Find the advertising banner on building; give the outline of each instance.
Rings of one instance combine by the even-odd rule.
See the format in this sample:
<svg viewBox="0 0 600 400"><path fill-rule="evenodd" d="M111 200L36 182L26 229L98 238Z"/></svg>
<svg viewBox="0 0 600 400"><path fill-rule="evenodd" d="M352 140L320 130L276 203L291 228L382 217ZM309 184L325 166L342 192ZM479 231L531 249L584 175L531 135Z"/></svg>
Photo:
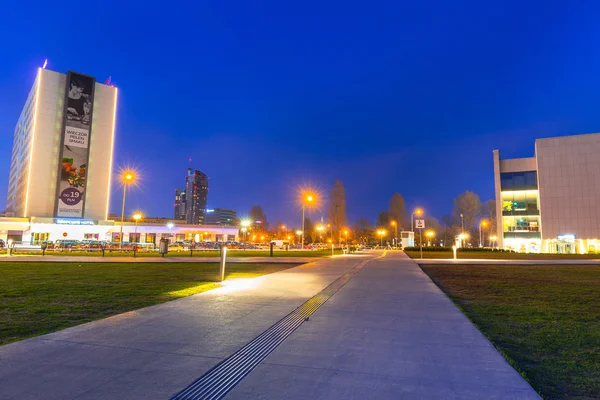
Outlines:
<svg viewBox="0 0 600 400"><path fill-rule="evenodd" d="M84 212L85 194L87 183L89 148L90 144L95 78L70 71L67 75L62 135L59 160L59 170L57 186L57 198L54 217L62 217L83 218Z"/></svg>

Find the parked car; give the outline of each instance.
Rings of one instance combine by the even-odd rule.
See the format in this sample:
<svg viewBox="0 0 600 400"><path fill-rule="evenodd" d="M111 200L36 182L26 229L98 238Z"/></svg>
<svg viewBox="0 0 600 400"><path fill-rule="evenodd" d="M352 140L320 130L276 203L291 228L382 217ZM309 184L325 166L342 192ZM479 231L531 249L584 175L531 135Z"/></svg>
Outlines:
<svg viewBox="0 0 600 400"><path fill-rule="evenodd" d="M177 243L173 243L168 246L168 250L171 251L178 251L176 252L188 250L188 247L181 245L183 244Z"/></svg>
<svg viewBox="0 0 600 400"><path fill-rule="evenodd" d="M75 249L79 249L83 247L82 243L80 241L76 240L58 239L54 244L54 249L67 249L71 250Z"/></svg>

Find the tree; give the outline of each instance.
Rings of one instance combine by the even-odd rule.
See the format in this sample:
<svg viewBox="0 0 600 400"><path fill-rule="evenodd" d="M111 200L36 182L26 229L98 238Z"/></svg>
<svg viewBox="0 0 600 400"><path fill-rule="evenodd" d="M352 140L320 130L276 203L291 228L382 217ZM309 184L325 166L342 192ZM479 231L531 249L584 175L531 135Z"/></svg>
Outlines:
<svg viewBox="0 0 600 400"><path fill-rule="evenodd" d="M461 232L460 221L458 219L458 223L455 217L451 215L444 215L441 219L442 226L443 232L443 242L444 246L449 247L453 246L455 238Z"/></svg>
<svg viewBox="0 0 600 400"><path fill-rule="evenodd" d="M306 217L304 221L304 236L305 244L309 244L314 242L315 234L315 227L312 221L307 217Z"/></svg>
<svg viewBox="0 0 600 400"><path fill-rule="evenodd" d="M345 191L344 186L341 180L337 179L336 180L332 189L330 199L328 217L331 228L332 236L335 236L336 232L339 238L340 232L347 224L346 205Z"/></svg>
<svg viewBox="0 0 600 400"><path fill-rule="evenodd" d="M353 235L358 242L363 243L368 243L370 238L374 236L373 235L375 230L373 225L368 219L364 218L360 218L354 225L352 229L353 231Z"/></svg>
<svg viewBox="0 0 600 400"><path fill-rule="evenodd" d="M454 199L454 204L453 215L457 222L461 223L461 214L463 215L462 220L464 223L464 230L470 233L478 223L480 218L482 205L479 196L475 193L467 190Z"/></svg>
<svg viewBox="0 0 600 400"><path fill-rule="evenodd" d="M384 229L389 229L389 225L390 221L389 212L387 211L383 211L379 213L377 221L377 226Z"/></svg>
<svg viewBox="0 0 600 400"><path fill-rule="evenodd" d="M267 217L260 206L256 205L253 205L249 213L249 217L252 222L252 225L256 227L256 229L263 231L267 231L268 227Z"/></svg>
<svg viewBox="0 0 600 400"><path fill-rule="evenodd" d="M444 239L444 231L444 226L436 218L432 216L425 215L419 218L424 219L425 223L425 229L417 229L415 233L415 243L419 247L422 239L424 246L429 242L432 243L438 243ZM434 236L430 241L425 235L427 231L434 231ZM444 246L446 241L444 240Z"/></svg>
<svg viewBox="0 0 600 400"><path fill-rule="evenodd" d="M490 199L483 204L483 210L482 215L488 220L489 224L488 228L486 229L487 237L497 235L496 202L494 199ZM484 233L484 237L486 236ZM485 239L484 242L485 244Z"/></svg>
<svg viewBox="0 0 600 400"><path fill-rule="evenodd" d="M410 219L406 207L404 198L400 194L395 192L389 202L389 219L397 222L399 231L406 228L410 225Z"/></svg>

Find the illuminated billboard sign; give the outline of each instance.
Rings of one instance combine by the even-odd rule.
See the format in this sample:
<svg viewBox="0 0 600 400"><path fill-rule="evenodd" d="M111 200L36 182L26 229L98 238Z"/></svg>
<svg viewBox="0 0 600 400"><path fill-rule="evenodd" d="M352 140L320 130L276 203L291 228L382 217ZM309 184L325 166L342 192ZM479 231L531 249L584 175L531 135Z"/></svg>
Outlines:
<svg viewBox="0 0 600 400"><path fill-rule="evenodd" d="M87 184L89 150L90 144L95 80L96 78L69 71L66 80L66 89L63 113L63 126L59 159L59 170L57 186L57 199L55 209L55 217L63 217L82 218L84 214L85 195Z"/></svg>

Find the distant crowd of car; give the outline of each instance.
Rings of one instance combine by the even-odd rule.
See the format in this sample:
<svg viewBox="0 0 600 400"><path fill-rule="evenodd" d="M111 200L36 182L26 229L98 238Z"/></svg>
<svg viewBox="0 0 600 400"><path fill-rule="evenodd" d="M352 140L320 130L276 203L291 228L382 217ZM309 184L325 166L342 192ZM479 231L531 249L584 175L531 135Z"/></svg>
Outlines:
<svg viewBox="0 0 600 400"><path fill-rule="evenodd" d="M43 241L35 244L23 243L14 243L14 247L23 249L30 248L43 248L49 251L130 251L136 250L141 251L158 251L158 245L153 243L112 242L108 241L60 239L55 241ZM218 250L225 244L229 249L246 250L270 250L270 243L254 243L230 241L226 242L205 242L177 241L169 244L168 251L176 251L204 250L208 251L213 250ZM287 241L273 240L273 245L275 250L298 250L302 249L301 243L292 244ZM318 243L304 244L304 250L322 250L331 249L331 244ZM4 241L0 240L0 249L6 246ZM336 249L343 246L335 245Z"/></svg>

